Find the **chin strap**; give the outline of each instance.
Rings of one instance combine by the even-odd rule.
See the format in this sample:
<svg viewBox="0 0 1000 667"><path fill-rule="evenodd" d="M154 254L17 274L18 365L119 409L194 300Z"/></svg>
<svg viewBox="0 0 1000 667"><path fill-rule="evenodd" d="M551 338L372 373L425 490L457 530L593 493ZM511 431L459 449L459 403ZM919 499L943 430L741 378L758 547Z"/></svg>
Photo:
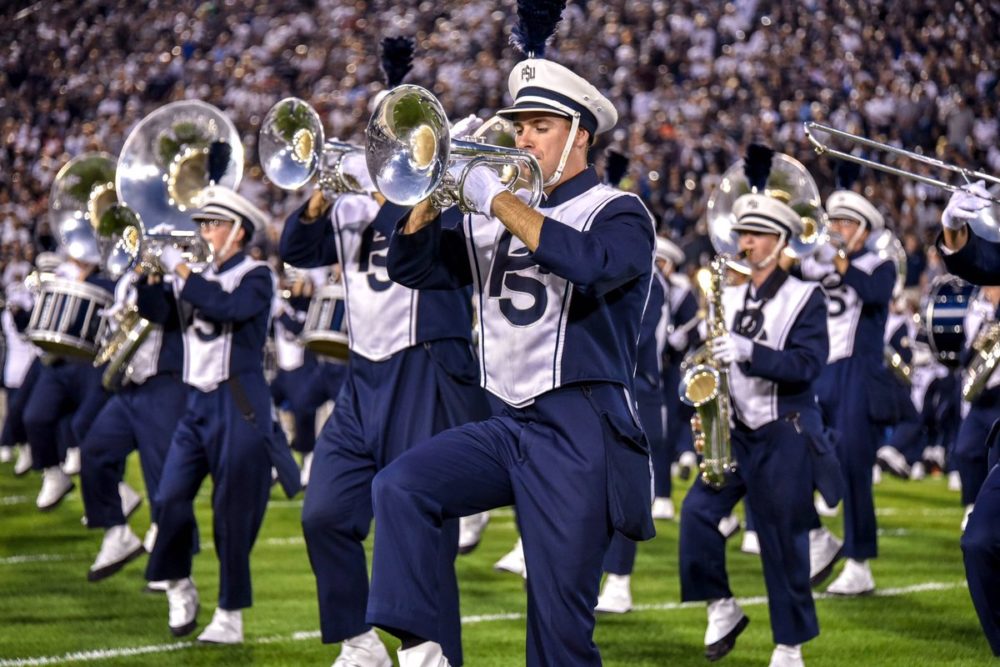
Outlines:
<svg viewBox="0 0 1000 667"><path fill-rule="evenodd" d="M550 178L545 181L544 187L550 187L558 183L561 178L579 127L580 115L578 112L573 112L570 130L562 152L558 166Z"/></svg>
<svg viewBox="0 0 1000 667"><path fill-rule="evenodd" d="M768 256L759 262L748 262L753 269L761 270L768 267L772 263L776 261L779 255L787 245L787 233L782 232L779 237L779 242Z"/></svg>
<svg viewBox="0 0 1000 667"><path fill-rule="evenodd" d="M216 269L221 268L221 264L228 258L233 245L234 244L236 235L243 223L235 222L222 247L218 253L214 253L213 262Z"/></svg>

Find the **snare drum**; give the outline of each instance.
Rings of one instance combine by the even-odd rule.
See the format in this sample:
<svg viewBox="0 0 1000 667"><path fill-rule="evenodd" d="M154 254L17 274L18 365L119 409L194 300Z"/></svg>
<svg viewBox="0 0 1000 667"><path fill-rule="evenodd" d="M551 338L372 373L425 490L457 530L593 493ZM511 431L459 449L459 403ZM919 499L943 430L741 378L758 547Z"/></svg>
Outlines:
<svg viewBox="0 0 1000 667"><path fill-rule="evenodd" d="M960 366L960 359L965 344L964 319L969 306L974 296L975 286L955 276L945 275L935 279L930 289L926 306L924 322L926 328L929 347L938 360L945 365L954 368Z"/></svg>
<svg viewBox="0 0 1000 667"><path fill-rule="evenodd" d="M346 304L343 284L326 284L317 289L309 305L305 323L300 338L306 348L319 355L347 360L349 353L349 339L347 329Z"/></svg>
<svg viewBox="0 0 1000 667"><path fill-rule="evenodd" d="M104 312L114 301L110 292L88 283L60 278L49 278L40 283L39 290L26 331L27 337L41 349L54 355L93 358L98 350L99 344L104 338L107 323Z"/></svg>

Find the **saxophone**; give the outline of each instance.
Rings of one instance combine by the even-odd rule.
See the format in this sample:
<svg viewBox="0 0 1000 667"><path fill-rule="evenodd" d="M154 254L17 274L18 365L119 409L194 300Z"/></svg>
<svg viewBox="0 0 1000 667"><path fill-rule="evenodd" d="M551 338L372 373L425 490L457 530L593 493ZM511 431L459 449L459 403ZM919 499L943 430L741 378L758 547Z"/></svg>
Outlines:
<svg viewBox="0 0 1000 667"><path fill-rule="evenodd" d="M977 399L985 388L988 381L1000 361L1000 322L989 322L982 325L972 344L974 355L963 373L962 390L962 395L965 400L971 402Z"/></svg>
<svg viewBox="0 0 1000 667"><path fill-rule="evenodd" d="M736 465L731 456L730 427L730 394L728 365L720 363L713 358L706 343L693 353L683 364L683 374L679 389L680 400L696 409L691 421L695 449L703 458L700 466L702 482L718 490L725 484L725 475L735 470ZM707 339L712 340L727 333L722 302L722 290L725 283L728 257L719 254L712 262L707 282L703 287L706 300L706 316Z"/></svg>

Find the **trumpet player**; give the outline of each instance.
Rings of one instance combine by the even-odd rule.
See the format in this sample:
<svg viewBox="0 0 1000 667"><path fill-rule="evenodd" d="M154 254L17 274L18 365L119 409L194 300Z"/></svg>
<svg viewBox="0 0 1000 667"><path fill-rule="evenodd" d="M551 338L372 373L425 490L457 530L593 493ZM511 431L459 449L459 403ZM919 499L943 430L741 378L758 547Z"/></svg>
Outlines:
<svg viewBox="0 0 1000 667"><path fill-rule="evenodd" d="M1000 554L1000 468L993 464L975 500L975 507L969 517L961 542L970 594L985 635L994 655L1000 656ZM979 285L1000 285L1000 243L985 240L972 229L971 224L990 204L988 192L983 181L955 191L942 215L942 232L936 242L948 271L962 278ZM990 430L991 440L985 445L994 450L998 446L996 428Z"/></svg>
<svg viewBox="0 0 1000 667"><path fill-rule="evenodd" d="M653 537L648 445L636 415L634 381L640 320L648 295L653 263L654 231L651 215L637 197L601 183L586 156L594 138L617 123L615 106L591 84L561 64L531 56L514 67L507 82L514 104L499 113L514 122L516 146L537 157L544 179L545 200L535 210L507 190L494 170L475 166L466 175L464 193L477 213L462 216L458 209L437 210L430 200L421 201L397 226L389 243L389 277L415 289L474 288L480 323L479 352L483 386L503 402L498 416L443 432L406 452L377 475L373 487L376 518L376 547L367 620L401 637L400 665L459 664L444 642L439 620L458 599L440 570L438 554L446 547L440 525L450 519L510 504L515 505L528 573L527 664L598 665L602 658L592 639L602 560L614 530L639 540Z"/></svg>
<svg viewBox="0 0 1000 667"><path fill-rule="evenodd" d="M211 621L197 638L204 643L241 644L244 636L242 610L252 605L250 554L265 513L270 492L272 465L288 496L299 490L299 471L283 437L278 436L272 418L273 406L263 372L263 354L275 286L274 277L267 263L251 260L244 252L253 235L267 224L265 214L241 195L223 186L211 186L203 192L202 205L192 216L199 224L201 237L211 248L214 262L202 272L194 273L178 247L164 244L158 259L165 273L174 275L173 291L149 292L139 305L140 314L156 319L158 313L177 309L183 329L185 354L182 379L189 387L184 412L173 433L158 488L158 534L145 572L149 581L167 581L168 625L173 636L184 636L196 629L200 598L191 578L195 534L194 499L205 477L212 475L213 539L220 570L218 604Z"/></svg>
<svg viewBox="0 0 1000 667"><path fill-rule="evenodd" d="M684 601L707 600L708 624L704 640L706 658L715 661L729 653L749 621L733 597L725 567L725 538L717 527L744 495L752 503L768 596L772 635L776 645L771 660L772 667L803 664L800 646L820 633L810 588L809 534L814 478L811 449L823 445L822 424L813 388L828 355L825 303L819 286L793 278L775 262L790 237L802 233L802 219L789 205L761 194L746 194L735 201L732 209L739 246L751 271L749 283L724 288L722 296L726 332L707 341L714 360L729 367L733 414L732 447L738 466L719 490L696 478L682 506L680 542L681 595Z"/></svg>
<svg viewBox="0 0 1000 667"><path fill-rule="evenodd" d="M880 414L883 408L894 405L873 388L884 374L884 333L897 272L892 261L868 250L866 243L870 235L885 228L884 217L870 201L847 188L848 179L827 200L830 233L834 241L819 248L816 254L801 261L801 274L806 279L820 282L827 296L830 355L817 387L819 401L829 426L839 432L837 452L846 486L843 506L844 536L841 554L847 559L844 568L826 591L838 595L859 595L873 592L875 585L869 561L877 556L877 529L872 486L872 473L880 440L881 424L893 418ZM814 521L814 542L825 543L831 552L841 545L826 529L820 529L818 518Z"/></svg>

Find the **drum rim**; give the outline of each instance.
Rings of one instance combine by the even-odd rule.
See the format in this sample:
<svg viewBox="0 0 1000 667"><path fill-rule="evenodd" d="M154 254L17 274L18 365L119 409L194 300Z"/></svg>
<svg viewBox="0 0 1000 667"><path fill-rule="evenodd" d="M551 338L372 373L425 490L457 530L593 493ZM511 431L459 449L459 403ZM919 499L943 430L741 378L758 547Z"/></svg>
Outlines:
<svg viewBox="0 0 1000 667"><path fill-rule="evenodd" d="M39 291L76 296L87 297L104 305L112 303L114 298L110 291L98 286L85 282L63 278L54 277L43 280L40 284Z"/></svg>

